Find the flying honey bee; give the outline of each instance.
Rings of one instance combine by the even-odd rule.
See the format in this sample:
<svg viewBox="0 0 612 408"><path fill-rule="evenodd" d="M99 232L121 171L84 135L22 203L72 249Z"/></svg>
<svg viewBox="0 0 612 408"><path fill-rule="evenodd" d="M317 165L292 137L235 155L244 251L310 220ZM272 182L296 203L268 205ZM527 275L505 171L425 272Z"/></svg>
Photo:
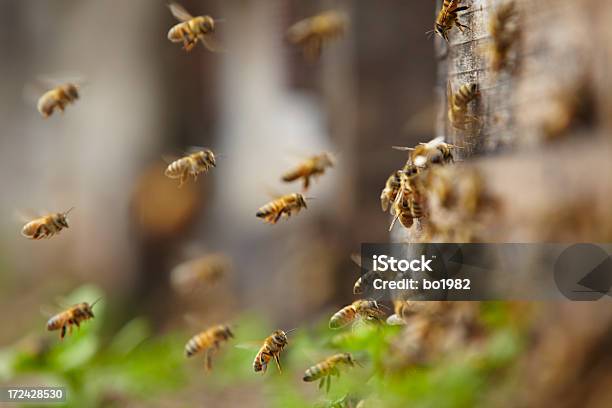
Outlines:
<svg viewBox="0 0 612 408"><path fill-rule="evenodd" d="M323 361L307 369L303 377L303 381L310 382L320 380L319 384L319 388L322 388L325 384L327 392L329 392L332 376L340 377L340 368L343 366L353 367L357 362L350 353L338 353L327 358Z"/></svg>
<svg viewBox="0 0 612 408"><path fill-rule="evenodd" d="M381 193L380 199L381 203L381 207L383 211L387 211L390 203L394 202L400 189L401 185L401 171L394 171L388 178L385 184L385 186Z"/></svg>
<svg viewBox="0 0 612 408"><path fill-rule="evenodd" d="M174 161L167 166L164 174L171 179L180 179L179 187L183 185L191 175L196 182L199 174L208 172L212 167L216 167L216 161L215 154L209 149L204 149L204 150L193 153Z"/></svg>
<svg viewBox="0 0 612 408"><path fill-rule="evenodd" d="M95 317L92 310L93 306L101 299L98 299L90 305L86 302L77 304L62 312L50 318L47 323L47 330L50 331L61 329L60 334L60 340L65 337L67 326L69 329L69 334L72 334L72 325L76 325L79 329L82 321L88 320Z"/></svg>
<svg viewBox="0 0 612 408"><path fill-rule="evenodd" d="M288 344L287 334L293 330L285 332L282 330L277 330L264 340L264 343L259 350L253 362L253 367L255 372L261 372L265 373L268 365L271 359L274 358L278 368L279 372L282 372L279 355Z"/></svg>
<svg viewBox="0 0 612 408"><path fill-rule="evenodd" d="M287 32L287 37L290 42L302 48L304 56L308 61L315 61L320 57L323 45L327 41L337 38L343 35L347 28L348 24L348 17L344 14L340 12L332 10L301 20L290 27Z"/></svg>
<svg viewBox="0 0 612 408"><path fill-rule="evenodd" d="M358 319L362 319L368 322L380 322L382 318L383 313L377 301L367 300L356 300L351 304L342 308L332 316L329 322L329 327L332 329L338 329L356 321Z"/></svg>
<svg viewBox="0 0 612 408"><path fill-rule="evenodd" d="M221 50L215 42L213 36L215 32L215 21L212 17L207 15L194 17L180 5L172 2L169 6L172 15L181 22L173 26L168 33L168 40L174 43L183 42L183 49L188 52L193 50L199 39L208 50L215 52Z"/></svg>
<svg viewBox="0 0 612 408"><path fill-rule="evenodd" d="M79 97L79 85L72 83L66 83L53 88L46 92L38 99L37 108L41 115L46 118L52 115L57 107L62 112L64 112L66 106L76 101Z"/></svg>
<svg viewBox="0 0 612 408"><path fill-rule="evenodd" d="M25 224L21 232L22 236L27 237L25 238L36 240L45 238L49 238L59 233L63 228L69 228L67 216L73 209L74 207L63 213L57 213L51 214L37 218Z"/></svg>
<svg viewBox="0 0 612 408"><path fill-rule="evenodd" d="M212 352L218 350L222 344L235 336L228 325L218 325L210 328L197 334L190 339L185 346L185 351L186 357L190 357L202 351L205 353L206 369L211 371L212 367Z"/></svg>
<svg viewBox="0 0 612 408"><path fill-rule="evenodd" d="M360 276L354 284L353 289L353 294L360 295L364 293L365 287L371 283L375 278L379 276L379 273L373 269L369 269ZM362 268L361 258L359 254L351 254L351 260L357 265Z"/></svg>
<svg viewBox="0 0 612 408"><path fill-rule="evenodd" d="M180 292L188 292L203 284L213 284L223 277L231 268L231 262L229 258L222 254L209 254L195 259L184 262L176 266L171 272L170 278L172 286Z"/></svg>
<svg viewBox="0 0 612 408"><path fill-rule="evenodd" d="M516 3L510 0L504 3L496 9L490 21L489 30L492 38L491 51L491 65L494 72L498 72L505 68L508 64L508 55L516 42L520 34L519 28L514 21L517 15L516 7Z"/></svg>
<svg viewBox="0 0 612 408"><path fill-rule="evenodd" d="M462 0L444 0L443 5L437 16L434 27L435 33L439 35L448 42L448 33L455 24L462 33L465 28L469 29L469 27L459 22L458 15L459 12L467 10L471 6L459 6Z"/></svg>
<svg viewBox="0 0 612 408"><path fill-rule="evenodd" d="M447 89L449 104L448 117L451 124L454 128L465 130L471 125L480 123L480 119L474 116L468 115L468 104L479 96L478 84L472 83L462 85L456 93L453 93L451 84L448 81Z"/></svg>
<svg viewBox="0 0 612 408"><path fill-rule="evenodd" d="M317 177L324 174L326 168L333 167L334 161L331 154L325 152L323 153L312 157L303 162L299 166L282 176L282 180L286 182L291 182L299 179L303 179L303 190L306 191L309 187L311 177Z"/></svg>
<svg viewBox="0 0 612 408"><path fill-rule="evenodd" d="M298 213L303 208L307 209L306 201L303 195L299 193L294 193L282 196L266 204L259 209L256 214L256 217L263 218L265 222L275 224L281 217L284 213L289 218L294 213Z"/></svg>

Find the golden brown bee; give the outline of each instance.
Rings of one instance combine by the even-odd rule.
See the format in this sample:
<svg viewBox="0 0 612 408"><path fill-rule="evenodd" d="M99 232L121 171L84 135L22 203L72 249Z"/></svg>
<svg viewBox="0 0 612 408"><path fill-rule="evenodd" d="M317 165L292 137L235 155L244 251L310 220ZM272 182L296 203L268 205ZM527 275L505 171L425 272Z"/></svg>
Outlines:
<svg viewBox="0 0 612 408"><path fill-rule="evenodd" d="M383 211L387 211L390 203L394 202L401 187L401 171L394 171L388 178L385 184L385 186L381 193L380 199L381 203L381 207Z"/></svg>
<svg viewBox="0 0 612 408"><path fill-rule="evenodd" d="M449 104L448 117L451 124L454 128L465 130L471 125L475 123L477 124L481 122L477 117L468 115L468 104L476 98L479 94L478 86L474 83L465 84L461 86L457 92L453 93L450 81L447 88Z"/></svg>
<svg viewBox="0 0 612 408"><path fill-rule="evenodd" d="M446 164L454 162L453 150L460 147L444 142L444 137L440 136L426 143L420 143L414 148L398 146L393 146L395 150L410 151L410 157L403 169L403 173L412 180L415 175L423 168L427 168L431 165L438 164Z"/></svg>
<svg viewBox="0 0 612 408"><path fill-rule="evenodd" d="M171 272L171 282L173 287L180 292L187 292L197 287L202 284L213 284L225 275L231 267L231 262L228 257L222 254L210 254L188 261L184 262L176 266Z"/></svg>
<svg viewBox="0 0 612 408"><path fill-rule="evenodd" d="M264 340L264 343L258 352L253 363L254 372L266 372L269 361L273 358L276 362L279 372L282 372L279 356L283 349L287 346L288 342L287 333L281 330L277 330Z"/></svg>
<svg viewBox="0 0 612 408"><path fill-rule="evenodd" d="M56 107L63 113L65 108L68 104L74 103L79 97L79 86L73 83L65 83L54 88L46 92L38 99L37 108L41 115L46 118L53 114Z"/></svg>
<svg viewBox="0 0 612 408"><path fill-rule="evenodd" d="M455 24L461 32L464 32L464 28L470 28L459 22L458 15L459 12L467 10L471 6L459 6L462 0L444 0L443 5L437 16L434 27L435 32L448 42L448 33Z"/></svg>
<svg viewBox="0 0 612 408"><path fill-rule="evenodd" d="M37 218L25 224L20 233L26 238L36 240L44 238L49 238L59 233L63 228L69 228L67 216L73 208L70 208L69 210L63 213L56 213Z"/></svg>
<svg viewBox="0 0 612 408"><path fill-rule="evenodd" d="M212 352L218 350L223 343L234 337L230 327L227 325L218 325L210 328L197 334L190 339L185 346L185 353L186 357L190 357L202 351L205 353L206 365L206 370L211 370L212 366Z"/></svg>
<svg viewBox="0 0 612 408"><path fill-rule="evenodd" d="M414 218L418 218L413 214L413 209L415 206L415 201L413 191L409 186L405 185L400 190L391 208L391 213L394 217L389 228L390 232L398 219L404 228L410 228L413 224ZM415 207L420 210L420 207Z"/></svg>
<svg viewBox="0 0 612 408"><path fill-rule="evenodd" d="M282 176L282 180L286 182L291 182L301 178L303 179L303 190L306 191L310 184L310 178L319 176L324 174L326 168L333 167L334 161L330 153L323 153L322 154L311 157L299 165L299 166Z"/></svg>
<svg viewBox="0 0 612 408"><path fill-rule="evenodd" d="M371 321L380 322L383 314L378 302L369 300L357 300L341 309L332 316L329 322L329 327L332 329L338 329L356 321L356 319L362 319L366 321Z"/></svg>
<svg viewBox="0 0 612 408"><path fill-rule="evenodd" d="M214 153L209 149L204 149L204 150L193 153L179 159L169 164L164 173L167 177L174 179L180 179L179 186L180 188L190 176L196 181L199 174L208 172L211 168L216 166L216 159Z"/></svg>
<svg viewBox="0 0 612 408"><path fill-rule="evenodd" d="M356 362L350 353L341 353L330 356L323 361L307 369L303 377L303 381L308 382L319 380L319 388L322 388L325 383L326 385L326 390L329 392L332 376L340 377L340 366L346 366L353 367L356 363Z"/></svg>
<svg viewBox="0 0 612 408"><path fill-rule="evenodd" d="M327 11L306 19L301 20L290 27L287 32L287 36L290 42L302 48L304 56L308 61L314 61L319 58L322 50L323 44L327 41L334 39L343 35L346 30L348 23L348 19L346 15L337 11Z"/></svg>
<svg viewBox="0 0 612 408"><path fill-rule="evenodd" d="M211 51L220 51L219 47L215 44L213 37L215 30L215 20L211 17L207 15L194 17L180 5L176 3L172 3L168 5L173 16L182 22L177 24L170 29L168 33L168 39L173 43L183 42L183 49L188 52L192 50L199 39L205 47Z"/></svg>
<svg viewBox="0 0 612 408"><path fill-rule="evenodd" d="M79 329L82 321L88 320L95 317L92 310L93 306L101 299L98 299L90 305L86 302L77 304L62 312L50 318L47 323L47 330L52 331L61 329L60 336L61 340L65 337L67 326L69 329L69 334L72 334L72 325L76 325Z"/></svg>
<svg viewBox="0 0 612 408"><path fill-rule="evenodd" d="M379 274L378 272L373 269L368 269L365 273L358 278L354 285L353 290L353 294L359 295L363 294L365 290L365 286L370 284ZM361 268L362 267L361 258L359 254L351 254L351 260Z"/></svg>
<svg viewBox="0 0 612 408"><path fill-rule="evenodd" d="M284 213L289 218L294 212L297 213L303 208L307 208L306 201L302 194L298 193L294 193L292 194L284 195L266 204L259 209L256 214L256 217L263 218L265 222L275 224L281 217Z"/></svg>
<svg viewBox="0 0 612 408"><path fill-rule="evenodd" d="M504 3L496 9L490 21L489 30L492 38L491 51L491 65L494 72L498 72L505 68L508 64L508 56L512 47L516 42L520 34L520 30L514 21L517 15L516 6L515 1L509 0Z"/></svg>

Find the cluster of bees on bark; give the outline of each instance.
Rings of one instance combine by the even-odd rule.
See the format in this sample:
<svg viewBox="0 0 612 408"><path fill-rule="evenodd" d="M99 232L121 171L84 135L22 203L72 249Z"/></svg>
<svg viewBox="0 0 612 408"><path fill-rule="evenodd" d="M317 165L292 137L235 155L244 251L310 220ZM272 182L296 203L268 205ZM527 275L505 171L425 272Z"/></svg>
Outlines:
<svg viewBox="0 0 612 408"><path fill-rule="evenodd" d="M380 197L382 209L390 212L393 217L390 229L398 222L409 229L415 221L427 216L426 180L424 176L432 168L453 163L456 146L445 142L442 136L429 142L420 144L413 148L395 147L410 153L403 168L393 172L386 182ZM348 18L341 12L330 11L299 21L287 30L287 39L302 50L305 59L310 61L318 59L326 43L341 36L347 30ZM328 325L332 329L339 329L358 322L399 324L406 321L408 316L431 308L418 302L396 301L393 315L386 319L382 304L373 300L359 299L332 315ZM180 21L168 31L168 38L171 42L180 43L186 52L191 52L200 43L210 51L222 53L223 49L216 41L216 28L219 21L209 16L193 16L180 5L173 3L169 5L172 15ZM171 284L179 290L192 288L203 282L212 283L222 278L232 266L225 255L212 254L180 264L171 272ZM217 166L217 157L211 149L202 148L169 163L164 173L167 177L178 180L179 187L190 180L197 181L198 177L211 171ZM205 367L211 370L213 354L235 336L230 325L220 324L209 328L193 336L185 346L186 357L204 353ZM464 84L455 92L449 87L449 102L448 119L454 128L466 129L479 120L468 113L468 106L478 95L478 84ZM258 209L254 215L267 223L276 224L283 216L287 218L307 208L306 199L300 192L278 197ZM304 161L280 177L285 182L301 181L304 192L310 187L312 179L322 175L334 165L334 159L330 153L321 153ZM349 352L333 355L306 370L303 378L305 382L319 381L320 386L329 389L331 377L340 375L340 368L352 367L358 363ZM50 117L57 110L62 111L80 98L80 84L65 83L50 90L39 98L37 109L44 118ZM69 227L68 217L71 210L46 215L27 222L22 230L22 235L33 240L53 237ZM253 362L253 371L265 373L269 364L273 359L281 372L280 354L287 347L289 331L276 330L264 340ZM79 303L52 317L47 324L48 330L59 330L61 339L84 321L94 318L93 308L96 303ZM459 21L459 13L468 9L460 0L446 0L435 21L434 31L446 41L451 30L456 26L461 32L470 28ZM513 14L513 6L501 10L494 22L494 67L502 67L513 38L504 30L505 23ZM363 293L364 277L355 282L354 294Z"/></svg>

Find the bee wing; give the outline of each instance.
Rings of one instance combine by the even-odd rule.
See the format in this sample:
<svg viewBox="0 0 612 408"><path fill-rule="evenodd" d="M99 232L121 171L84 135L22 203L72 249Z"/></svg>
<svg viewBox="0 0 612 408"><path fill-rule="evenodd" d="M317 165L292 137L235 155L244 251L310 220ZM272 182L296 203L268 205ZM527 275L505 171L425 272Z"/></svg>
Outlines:
<svg viewBox="0 0 612 408"><path fill-rule="evenodd" d="M45 304L40 306L39 311L41 315L47 318L50 318L58 313L59 312L50 306Z"/></svg>
<svg viewBox="0 0 612 408"><path fill-rule="evenodd" d="M240 349L253 350L259 350L264 343L266 339L263 339L259 341L248 341L237 344L233 346Z"/></svg>
<svg viewBox="0 0 612 408"><path fill-rule="evenodd" d="M439 136L429 141L426 145L430 148L432 148L444 143L444 136Z"/></svg>
<svg viewBox="0 0 612 408"><path fill-rule="evenodd" d="M14 217L17 221L26 223L38 218L42 216L39 212L29 209L20 209L14 211Z"/></svg>
<svg viewBox="0 0 612 408"><path fill-rule="evenodd" d="M207 326L206 325L203 320L199 317L192 313L187 313L183 315L183 317L184 321L190 326L196 328L204 328Z"/></svg>
<svg viewBox="0 0 612 408"><path fill-rule="evenodd" d="M219 53L226 52L225 48L220 45L216 40L212 34L206 34L201 36L202 43L209 51Z"/></svg>
<svg viewBox="0 0 612 408"><path fill-rule="evenodd" d="M414 149L415 148L400 146L392 146L392 149L402 151L413 151Z"/></svg>
<svg viewBox="0 0 612 408"><path fill-rule="evenodd" d="M193 19L193 16L182 6L177 3L172 2L174 3L167 4L173 16L179 20L180 21L184 22Z"/></svg>
<svg viewBox="0 0 612 408"><path fill-rule="evenodd" d="M166 154L162 155L162 160L168 165L181 158L180 157L180 156L173 154Z"/></svg>
<svg viewBox="0 0 612 408"><path fill-rule="evenodd" d="M361 268L362 267L361 256L360 254L356 253L352 253L350 256L350 258L355 264Z"/></svg>

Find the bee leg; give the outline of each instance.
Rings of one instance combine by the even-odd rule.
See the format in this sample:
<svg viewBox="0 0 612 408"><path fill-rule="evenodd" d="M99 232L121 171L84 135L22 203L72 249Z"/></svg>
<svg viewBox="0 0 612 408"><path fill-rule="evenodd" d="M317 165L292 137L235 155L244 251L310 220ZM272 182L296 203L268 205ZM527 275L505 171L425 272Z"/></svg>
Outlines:
<svg viewBox="0 0 612 408"><path fill-rule="evenodd" d="M274 357L275 360L280 374L281 373L282 373L281 365L280 364L280 360L278 354L275 354Z"/></svg>
<svg viewBox="0 0 612 408"><path fill-rule="evenodd" d="M278 221L281 217L283 213L283 211L280 211L275 217L272 222L274 224L278 222Z"/></svg>
<svg viewBox="0 0 612 408"><path fill-rule="evenodd" d="M461 31L463 34L466 28L469 31L471 31L470 27L461 23L457 20L456 19L455 23L460 31Z"/></svg>
<svg viewBox="0 0 612 408"><path fill-rule="evenodd" d="M331 385L331 375L329 375L325 378L327 378L326 385L326 393L329 393Z"/></svg>
<svg viewBox="0 0 612 408"><path fill-rule="evenodd" d="M62 326L60 333L60 340L63 340L65 336L66 332L66 326L64 326L66 325Z"/></svg>
<svg viewBox="0 0 612 408"><path fill-rule="evenodd" d="M318 386L319 389L322 389L324 384L325 384L325 381L326 377L325 377L321 378L321 379Z"/></svg>
<svg viewBox="0 0 612 408"><path fill-rule="evenodd" d="M209 350L206 350L205 355L205 367L206 371L210 371L212 368L212 358Z"/></svg>
<svg viewBox="0 0 612 408"><path fill-rule="evenodd" d="M310 183L310 179L308 176L304 178L303 190L306 191L309 187Z"/></svg>

